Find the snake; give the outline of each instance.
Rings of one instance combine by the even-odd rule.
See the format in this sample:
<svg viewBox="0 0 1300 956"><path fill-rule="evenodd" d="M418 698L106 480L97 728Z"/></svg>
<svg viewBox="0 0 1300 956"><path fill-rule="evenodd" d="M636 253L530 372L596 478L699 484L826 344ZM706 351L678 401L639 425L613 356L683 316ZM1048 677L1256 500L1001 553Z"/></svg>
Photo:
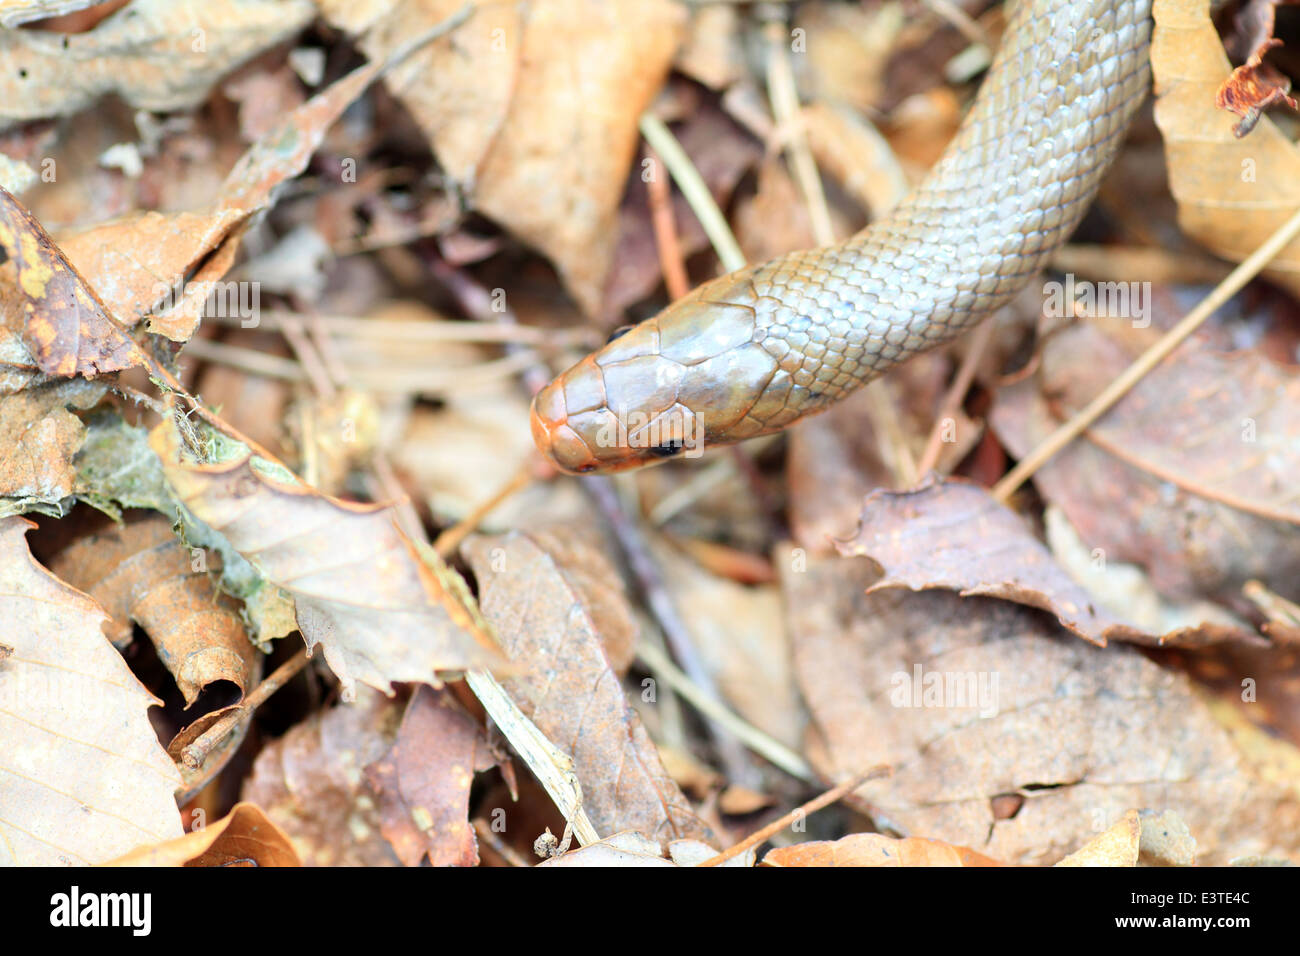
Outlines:
<svg viewBox="0 0 1300 956"><path fill-rule="evenodd" d="M783 430L833 405L892 368L969 330L1020 293L1084 216L1150 85L1151 0L1017 0L993 62L955 136L918 188L890 212L844 242L792 253L715 278L610 341L559 375L535 395L529 414L537 449L561 472L578 474L622 471Z"/></svg>

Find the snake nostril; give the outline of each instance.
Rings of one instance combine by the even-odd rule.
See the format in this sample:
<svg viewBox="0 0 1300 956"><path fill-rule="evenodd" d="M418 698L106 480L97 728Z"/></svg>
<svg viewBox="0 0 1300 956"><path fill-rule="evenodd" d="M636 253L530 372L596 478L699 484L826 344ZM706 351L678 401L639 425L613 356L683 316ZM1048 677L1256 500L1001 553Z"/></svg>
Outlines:
<svg viewBox="0 0 1300 956"><path fill-rule="evenodd" d="M680 440L674 439L652 447L648 450L653 456L664 458L671 457L681 451L685 444Z"/></svg>
<svg viewBox="0 0 1300 956"><path fill-rule="evenodd" d="M606 340L606 344L607 344L624 335L633 329L635 326L631 324L627 324L616 328L610 333Z"/></svg>

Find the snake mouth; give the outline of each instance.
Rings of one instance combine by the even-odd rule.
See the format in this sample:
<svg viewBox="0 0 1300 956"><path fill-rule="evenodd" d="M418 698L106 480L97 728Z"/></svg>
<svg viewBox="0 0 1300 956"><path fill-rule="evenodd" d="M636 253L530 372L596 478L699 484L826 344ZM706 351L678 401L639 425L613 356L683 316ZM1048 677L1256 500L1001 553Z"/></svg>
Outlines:
<svg viewBox="0 0 1300 956"><path fill-rule="evenodd" d="M615 473L661 463L684 453L688 457L698 457L700 444L672 433L657 443L649 442L643 447L625 437L617 438L619 425L626 427L623 421L610 414L608 428L611 433L606 442L600 433L585 437L570 424L561 380L547 386L535 396L530 409L530 427L535 446L557 469L568 474L579 475ZM600 447L599 453L592 445L593 440Z"/></svg>
<svg viewBox="0 0 1300 956"><path fill-rule="evenodd" d="M530 410L530 428L535 445L546 458L560 470L570 474L584 474L596 471L600 466L590 448L569 424L564 393L557 381L546 386L534 397Z"/></svg>

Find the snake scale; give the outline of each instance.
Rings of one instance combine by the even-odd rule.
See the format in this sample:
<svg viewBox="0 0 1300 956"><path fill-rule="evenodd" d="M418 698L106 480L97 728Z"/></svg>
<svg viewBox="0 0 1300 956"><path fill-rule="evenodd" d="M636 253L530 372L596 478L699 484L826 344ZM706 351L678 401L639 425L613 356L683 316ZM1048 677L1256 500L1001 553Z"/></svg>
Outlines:
<svg viewBox="0 0 1300 956"><path fill-rule="evenodd" d="M535 443L559 469L573 473L617 471L780 430L825 409L896 365L967 331L1018 293L1077 227L1149 87L1150 0L1018 0L999 51L960 130L922 185L890 214L842 243L791 254L716 278L613 340L557 377L534 398L531 419Z"/></svg>

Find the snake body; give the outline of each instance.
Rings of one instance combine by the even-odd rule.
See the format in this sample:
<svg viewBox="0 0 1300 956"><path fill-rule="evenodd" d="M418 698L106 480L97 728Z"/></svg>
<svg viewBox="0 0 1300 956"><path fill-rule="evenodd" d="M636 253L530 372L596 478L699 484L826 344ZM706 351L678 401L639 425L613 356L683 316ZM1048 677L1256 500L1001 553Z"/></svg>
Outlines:
<svg viewBox="0 0 1300 956"><path fill-rule="evenodd" d="M530 417L537 446L563 471L577 473L629 469L705 445L729 443L777 431L833 404L894 366L973 327L1019 292L1078 225L1149 86L1150 0L1018 0L994 62L961 129L921 187L886 217L842 243L791 254L714 279L574 365L537 394Z"/></svg>

